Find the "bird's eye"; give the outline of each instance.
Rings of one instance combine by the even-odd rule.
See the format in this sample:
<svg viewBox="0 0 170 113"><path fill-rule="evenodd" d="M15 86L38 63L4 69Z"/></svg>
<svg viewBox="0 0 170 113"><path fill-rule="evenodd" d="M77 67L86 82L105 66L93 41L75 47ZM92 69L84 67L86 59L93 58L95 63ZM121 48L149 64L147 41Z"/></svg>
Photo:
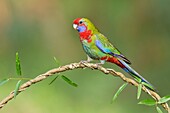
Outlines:
<svg viewBox="0 0 170 113"><path fill-rule="evenodd" d="M79 24L82 24L84 22L80 21Z"/></svg>

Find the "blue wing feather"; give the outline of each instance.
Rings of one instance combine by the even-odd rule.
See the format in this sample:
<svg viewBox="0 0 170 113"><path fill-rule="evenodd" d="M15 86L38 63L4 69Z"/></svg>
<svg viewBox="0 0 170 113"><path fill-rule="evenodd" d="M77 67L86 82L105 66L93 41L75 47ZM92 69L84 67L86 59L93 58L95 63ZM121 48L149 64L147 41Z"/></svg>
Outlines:
<svg viewBox="0 0 170 113"><path fill-rule="evenodd" d="M131 64L131 63L126 57L121 54L116 54L112 52L109 48L105 47L104 46L101 42L100 40L96 40L95 43L98 48L103 52L111 55L115 57L123 59L126 63Z"/></svg>
<svg viewBox="0 0 170 113"><path fill-rule="evenodd" d="M103 52L106 53L111 53L110 49L104 47L102 43L98 40L95 41L97 42L95 42L97 47Z"/></svg>

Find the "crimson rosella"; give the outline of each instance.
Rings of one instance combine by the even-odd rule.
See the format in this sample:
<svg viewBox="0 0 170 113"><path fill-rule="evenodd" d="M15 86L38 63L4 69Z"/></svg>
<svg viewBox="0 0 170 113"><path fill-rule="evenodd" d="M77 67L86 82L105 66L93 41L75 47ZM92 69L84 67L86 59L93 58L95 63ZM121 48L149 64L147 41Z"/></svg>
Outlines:
<svg viewBox="0 0 170 113"><path fill-rule="evenodd" d="M79 33L80 41L82 44L83 48L87 55L87 62L89 62L93 60L100 60L101 64L104 64L105 62L105 61L113 63L117 65L122 68L122 69L128 73L137 80L144 84L146 87L152 90L155 90L155 88L144 78L128 65L132 64L131 63L116 47L112 45L108 39L102 34L96 28L91 21L86 18L78 18L73 21L73 26Z"/></svg>

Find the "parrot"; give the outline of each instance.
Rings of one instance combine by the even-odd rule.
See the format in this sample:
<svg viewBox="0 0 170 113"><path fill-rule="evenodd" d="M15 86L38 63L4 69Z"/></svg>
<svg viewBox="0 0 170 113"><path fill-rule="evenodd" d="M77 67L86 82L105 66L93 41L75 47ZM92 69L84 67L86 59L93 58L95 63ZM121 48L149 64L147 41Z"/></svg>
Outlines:
<svg viewBox="0 0 170 113"><path fill-rule="evenodd" d="M101 33L99 31L95 26L89 19L85 18L78 18L73 21L73 28L78 31L79 35L80 41L84 50L87 55L87 62L90 62L94 60L98 60L101 62L98 64L104 64L105 62L109 62L115 64L121 68L126 72L132 76L135 80L139 80L136 82L139 82L143 84L148 88L151 90L155 91L155 89L151 83L150 83L143 77L138 73L131 67L130 66L131 62L111 43L107 37L106 37Z"/></svg>

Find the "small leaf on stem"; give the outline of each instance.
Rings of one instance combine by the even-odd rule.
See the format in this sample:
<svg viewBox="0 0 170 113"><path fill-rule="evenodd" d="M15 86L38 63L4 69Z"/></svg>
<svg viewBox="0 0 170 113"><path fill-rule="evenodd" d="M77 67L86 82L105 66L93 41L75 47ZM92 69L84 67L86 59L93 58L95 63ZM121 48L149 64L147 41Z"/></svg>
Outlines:
<svg viewBox="0 0 170 113"><path fill-rule="evenodd" d="M142 84L139 84L138 86L137 99L139 99L141 94L142 88Z"/></svg>
<svg viewBox="0 0 170 113"><path fill-rule="evenodd" d="M118 90L115 94L112 99L112 103L114 101L123 90L128 84L129 83L124 83Z"/></svg>
<svg viewBox="0 0 170 113"><path fill-rule="evenodd" d="M18 93L18 90L21 84L21 81L23 80L19 80L16 85L14 92L14 97L15 99Z"/></svg>
<svg viewBox="0 0 170 113"><path fill-rule="evenodd" d="M56 59L56 57L54 57L55 63L56 61L57 66L60 66L60 64L59 60Z"/></svg>
<svg viewBox="0 0 170 113"><path fill-rule="evenodd" d="M153 90L156 90L153 86L145 82L142 82L143 85Z"/></svg>
<svg viewBox="0 0 170 113"><path fill-rule="evenodd" d="M170 95L168 95L163 97L158 101L158 105L159 104L165 103L170 100Z"/></svg>
<svg viewBox="0 0 170 113"><path fill-rule="evenodd" d="M59 75L58 75L48 84L50 85L57 79Z"/></svg>
<svg viewBox="0 0 170 113"><path fill-rule="evenodd" d="M61 75L62 79L72 86L77 87L78 85L70 80L70 79L63 75L62 76Z"/></svg>
<svg viewBox="0 0 170 113"><path fill-rule="evenodd" d="M21 76L22 72L21 74L21 68L19 56L18 51L16 54L16 69L17 75Z"/></svg>
<svg viewBox="0 0 170 113"><path fill-rule="evenodd" d="M141 101L137 104L144 104L142 105L152 106L156 104L156 101L152 99L146 99Z"/></svg>
<svg viewBox="0 0 170 113"><path fill-rule="evenodd" d="M4 84L10 80L8 79L4 79L0 81L0 86Z"/></svg>
<svg viewBox="0 0 170 113"><path fill-rule="evenodd" d="M159 107L157 105L156 109L158 113L163 113Z"/></svg>

